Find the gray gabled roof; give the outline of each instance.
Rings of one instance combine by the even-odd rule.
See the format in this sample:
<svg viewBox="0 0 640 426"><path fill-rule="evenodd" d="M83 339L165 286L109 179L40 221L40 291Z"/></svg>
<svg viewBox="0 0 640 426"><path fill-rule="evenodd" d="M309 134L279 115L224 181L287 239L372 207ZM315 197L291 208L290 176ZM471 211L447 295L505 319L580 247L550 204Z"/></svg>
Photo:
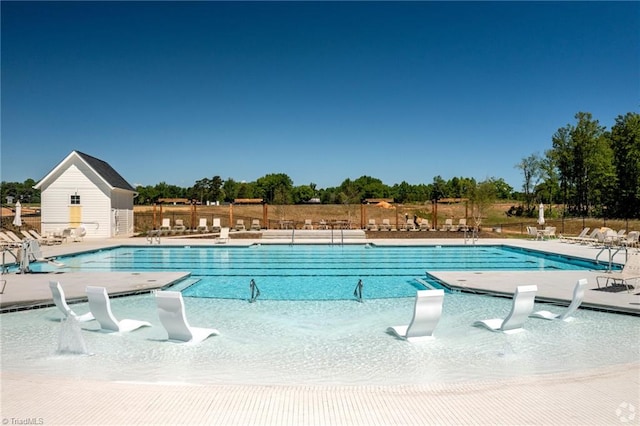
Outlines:
<svg viewBox="0 0 640 426"><path fill-rule="evenodd" d="M107 163L104 161L84 153L77 151L72 151L68 156L51 171L34 186L35 189L40 189L45 182L55 175L55 173L63 167L68 166L69 162L74 158L78 158L88 166L108 185L113 189L120 189L133 192L137 190L129 184L124 178Z"/></svg>
<svg viewBox="0 0 640 426"><path fill-rule="evenodd" d="M135 192L136 190L114 169L106 162L97 158L81 152L75 151L78 155L106 181L110 185L114 188L123 189Z"/></svg>

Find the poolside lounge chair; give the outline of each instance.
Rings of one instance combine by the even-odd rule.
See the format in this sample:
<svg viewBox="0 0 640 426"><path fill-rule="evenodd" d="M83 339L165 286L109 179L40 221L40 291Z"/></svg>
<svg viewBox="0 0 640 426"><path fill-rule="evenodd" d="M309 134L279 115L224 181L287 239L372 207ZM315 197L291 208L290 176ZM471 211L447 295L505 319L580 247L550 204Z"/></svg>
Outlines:
<svg viewBox="0 0 640 426"><path fill-rule="evenodd" d="M166 233L171 232L170 219L168 218L163 218L162 221L162 223L159 229L161 232Z"/></svg>
<svg viewBox="0 0 640 426"><path fill-rule="evenodd" d="M205 218L201 218L200 217L198 226L196 229L197 232L208 232L209 230L208 226L207 225L207 219Z"/></svg>
<svg viewBox="0 0 640 426"><path fill-rule="evenodd" d="M481 326L495 332L514 333L522 330L524 322L531 313L533 309L535 296L537 289L536 285L517 286L513 297L511 310L505 319L498 318L476 321L473 326Z"/></svg>
<svg viewBox="0 0 640 426"><path fill-rule="evenodd" d="M151 326L150 322L132 319L117 320L111 311L110 300L105 287L86 286L86 291L91 312L100 325L101 329L108 332L127 332L135 330L145 326Z"/></svg>
<svg viewBox="0 0 640 426"><path fill-rule="evenodd" d="M236 231L245 231L246 229L245 225L244 224L244 220L242 219L238 219L235 227Z"/></svg>
<svg viewBox="0 0 640 426"><path fill-rule="evenodd" d="M66 301L65 295L63 290L59 282L55 281L50 281L49 284L51 290L54 303L63 314L64 314L65 318L71 316L75 317L76 320L80 322L85 322L89 321L94 320L94 316L91 312L81 315L77 315L69 306Z"/></svg>
<svg viewBox="0 0 640 426"><path fill-rule="evenodd" d="M631 231L624 237L620 240L620 245L627 247L638 247L640 238L640 232L638 231Z"/></svg>
<svg viewBox="0 0 640 426"><path fill-rule="evenodd" d="M604 288L610 284L613 285L619 284L625 286L629 290L635 288L630 282L634 282L637 285L640 280L640 252L627 252L627 260L623 268L620 272L612 272L606 275L597 276L596 281L599 289L601 286L601 280L604 280Z"/></svg>
<svg viewBox="0 0 640 426"><path fill-rule="evenodd" d="M176 219L175 222L175 224L172 230L172 231L181 233L186 231L186 227L184 224L184 220L182 219Z"/></svg>
<svg viewBox="0 0 640 426"><path fill-rule="evenodd" d="M253 219L251 225L250 229L260 231L261 229L260 220L258 219Z"/></svg>
<svg viewBox="0 0 640 426"><path fill-rule="evenodd" d="M469 229L468 227L466 218L460 218L457 226L457 230L460 231L468 231Z"/></svg>
<svg viewBox="0 0 640 426"><path fill-rule="evenodd" d="M376 223L375 219L369 219L366 229L369 231L378 231L378 227Z"/></svg>
<svg viewBox="0 0 640 426"><path fill-rule="evenodd" d="M433 332L439 321L441 316L444 296L444 290L439 289L435 290L417 290L414 306L413 317L409 325L388 327L387 331L402 339L413 342L418 341L429 340L433 338Z"/></svg>
<svg viewBox="0 0 640 426"><path fill-rule="evenodd" d="M391 229L390 219L386 218L382 220L382 224L380 226L380 231L390 231Z"/></svg>
<svg viewBox="0 0 640 426"><path fill-rule="evenodd" d="M312 221L311 219L305 219L304 222L302 229L305 230L313 230L313 226Z"/></svg>
<svg viewBox="0 0 640 426"><path fill-rule="evenodd" d="M427 219L422 218L419 224L419 229L422 231L429 231L431 227L430 226L428 219Z"/></svg>
<svg viewBox="0 0 640 426"><path fill-rule="evenodd" d="M45 236L40 235L36 230L32 229L27 232L30 234L37 240L42 244L47 245L58 244L62 242L61 238L52 236L51 237Z"/></svg>
<svg viewBox="0 0 640 426"><path fill-rule="evenodd" d="M329 229L329 225L327 224L326 220L323 219L319 221L318 228L320 230L325 230Z"/></svg>
<svg viewBox="0 0 640 426"><path fill-rule="evenodd" d="M448 218L450 219L446 219L444 224L440 231L450 231L454 228L452 219Z"/></svg>
<svg viewBox="0 0 640 426"><path fill-rule="evenodd" d="M168 334L168 340L171 341L198 343L213 335L220 335L219 331L212 328L207 328L191 327L186 318L184 302L181 292L175 291L156 291L155 296L158 309L158 314L161 322Z"/></svg>
<svg viewBox="0 0 640 426"><path fill-rule="evenodd" d="M553 239L557 238L556 233L556 229L558 228L551 226L546 226L542 232L543 239L545 238L549 239Z"/></svg>
<svg viewBox="0 0 640 426"><path fill-rule="evenodd" d="M227 243L229 240L229 235L230 229L227 227L222 227L220 232L220 236L216 238L215 242L218 243Z"/></svg>
<svg viewBox="0 0 640 426"><path fill-rule="evenodd" d="M220 218L213 218L213 221L211 231L215 233L215 232L219 232L221 231L221 227Z"/></svg>
<svg viewBox="0 0 640 426"><path fill-rule="evenodd" d="M560 241L563 242L574 243L578 241L586 236L590 229L590 227L584 227L580 233L576 236L563 236L562 233L559 237Z"/></svg>
<svg viewBox="0 0 640 426"><path fill-rule="evenodd" d="M9 230L5 230L5 234L14 242L19 243L23 242L24 238L21 238L14 233L14 232Z"/></svg>
<svg viewBox="0 0 640 426"><path fill-rule="evenodd" d="M561 314L555 314L546 310L537 311L531 314L530 317L535 318L539 318L549 320L559 320L568 321L581 304L584 297L584 293L588 283L587 279L579 279L576 284L573 291L572 301L566 310Z"/></svg>
<svg viewBox="0 0 640 426"><path fill-rule="evenodd" d="M74 242L81 242L84 237L85 235L86 237L86 229L83 225L78 227L74 228L71 229L70 236Z"/></svg>

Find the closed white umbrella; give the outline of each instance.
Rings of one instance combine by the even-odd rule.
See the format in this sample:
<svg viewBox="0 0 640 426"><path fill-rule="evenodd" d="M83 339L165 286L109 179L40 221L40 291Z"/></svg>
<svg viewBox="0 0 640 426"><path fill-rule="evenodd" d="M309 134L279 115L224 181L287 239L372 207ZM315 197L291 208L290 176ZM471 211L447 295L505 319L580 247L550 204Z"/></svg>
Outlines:
<svg viewBox="0 0 640 426"><path fill-rule="evenodd" d="M544 211L544 207L543 203L540 203L539 208L539 214L538 223L539 225L543 225L545 224Z"/></svg>
<svg viewBox="0 0 640 426"><path fill-rule="evenodd" d="M21 204L18 200L15 205L15 214L14 218L13 223L14 226L21 227L22 223L21 216Z"/></svg>

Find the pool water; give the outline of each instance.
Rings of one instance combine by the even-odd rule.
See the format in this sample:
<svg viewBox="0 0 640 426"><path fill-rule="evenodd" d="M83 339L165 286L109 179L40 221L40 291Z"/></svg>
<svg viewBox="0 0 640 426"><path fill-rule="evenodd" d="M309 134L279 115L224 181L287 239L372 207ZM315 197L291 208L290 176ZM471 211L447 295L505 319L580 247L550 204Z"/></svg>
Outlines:
<svg viewBox="0 0 640 426"><path fill-rule="evenodd" d="M167 342L152 294L113 298L111 302L113 313L118 319L131 318L149 321L153 325L130 333L110 334L99 332L96 322L81 323L81 334L92 356L59 354L57 350L61 327L59 310L52 307L1 315L2 370L63 378L168 384L210 384L399 385L453 383L586 370L592 368L636 362L640 357L640 318L579 309L571 322L528 319L521 333L507 335L472 326L475 320L505 316L511 306L511 299L448 292L445 296L441 321L436 328L434 340L411 344L386 333L387 327L409 323L413 310L414 297L355 301L258 301L251 303L241 300L185 297L186 314L191 325L216 328L222 333L195 345ZM78 314L89 311L87 302L71 305ZM563 308L537 303L535 308L560 312Z"/></svg>
<svg viewBox="0 0 640 426"><path fill-rule="evenodd" d="M32 264L34 270L87 271L189 271L194 283L182 291L185 296L211 298L246 299L250 297L250 283L253 279L263 300L350 300L360 280L363 284L363 297L367 299L406 297L415 295L416 290L425 288L416 278L427 281L432 287L440 287L438 283L429 279L428 272L448 270L498 271L543 271L604 269L605 265L577 258L505 246L378 246L368 244L339 246L317 245L255 245L247 247L196 246L168 247L122 247L56 258L56 262L66 265L60 269L48 264Z"/></svg>

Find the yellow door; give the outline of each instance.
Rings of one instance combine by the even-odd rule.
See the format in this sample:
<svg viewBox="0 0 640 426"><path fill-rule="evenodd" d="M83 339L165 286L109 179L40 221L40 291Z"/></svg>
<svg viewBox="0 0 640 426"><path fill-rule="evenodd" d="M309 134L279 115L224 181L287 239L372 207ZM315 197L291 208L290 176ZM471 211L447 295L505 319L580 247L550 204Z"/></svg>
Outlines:
<svg viewBox="0 0 640 426"><path fill-rule="evenodd" d="M71 228L75 228L80 226L82 222L82 210L80 205L71 205L73 206L69 206L69 225Z"/></svg>

